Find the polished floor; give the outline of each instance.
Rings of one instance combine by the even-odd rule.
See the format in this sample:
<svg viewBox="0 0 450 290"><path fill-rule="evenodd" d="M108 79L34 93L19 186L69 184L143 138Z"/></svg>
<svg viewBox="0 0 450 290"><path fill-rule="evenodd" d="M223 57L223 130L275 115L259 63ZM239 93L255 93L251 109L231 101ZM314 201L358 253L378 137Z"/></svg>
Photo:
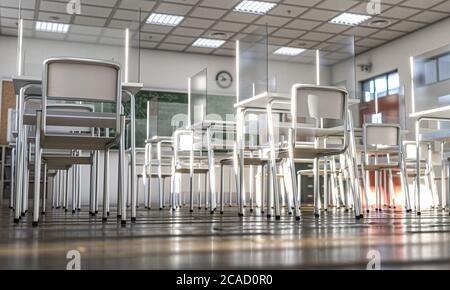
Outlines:
<svg viewBox="0 0 450 290"><path fill-rule="evenodd" d="M218 214L212 215L203 209L192 214L184 210L175 212L139 209L137 222L123 227L113 218L103 225L101 217L93 218L83 211L74 215L58 210L49 211L37 229L31 226L31 216L26 216L19 226L13 223L12 211L3 205L0 209L0 269L65 269L68 262L67 251L76 250L81 254L81 269L366 269L369 262L379 254L381 269L450 269L450 215L441 211L426 210L421 217L392 210L369 214L362 220L355 220L352 214L339 210L329 211L317 219L306 209L300 222L296 222L293 218L284 215L280 221L269 220L257 213L241 218L237 217L235 208L228 208L223 216Z"/></svg>

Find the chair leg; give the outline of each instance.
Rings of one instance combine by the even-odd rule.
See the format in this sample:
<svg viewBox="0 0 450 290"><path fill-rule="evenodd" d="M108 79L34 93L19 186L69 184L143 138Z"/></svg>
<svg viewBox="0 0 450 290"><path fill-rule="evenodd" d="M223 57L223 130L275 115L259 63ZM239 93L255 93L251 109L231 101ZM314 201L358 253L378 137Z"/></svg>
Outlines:
<svg viewBox="0 0 450 290"><path fill-rule="evenodd" d="M69 175L69 170L66 170L65 173L65 193L64 191L65 196L64 201L65 199L64 209L65 207L65 212L69 211L68 210L68 199L69 183L69 179L70 173Z"/></svg>
<svg viewBox="0 0 450 290"><path fill-rule="evenodd" d="M221 164L220 169L220 214L223 214L224 212L224 178L225 180L224 171L224 166L225 165Z"/></svg>
<svg viewBox="0 0 450 290"><path fill-rule="evenodd" d="M148 190L147 188L148 199L147 197L148 201L148 210L151 210L152 202L152 197L151 182L152 180L151 176L151 172L150 175L147 176L148 184L147 182Z"/></svg>
<svg viewBox="0 0 450 290"><path fill-rule="evenodd" d="M104 181L103 188L103 212L102 221L105 222L107 221L108 215L109 194L109 149L108 147L105 151L104 156L104 176L103 183Z"/></svg>
<svg viewBox="0 0 450 290"><path fill-rule="evenodd" d="M320 204L319 206L320 192L320 185L319 166L319 158L314 158L314 166L313 164L314 172L314 213L315 217L319 217L320 216L319 212Z"/></svg>
<svg viewBox="0 0 450 290"><path fill-rule="evenodd" d="M90 187L89 206L89 214L93 216L94 215L95 215L94 203L95 203L94 197L95 185L95 171L96 173L95 165L96 167L95 160L95 152L91 152L91 157L93 161L90 167Z"/></svg>
<svg viewBox="0 0 450 290"><path fill-rule="evenodd" d="M48 181L47 170L47 165L48 164L44 163L44 184L42 202L42 215L45 215L46 209L47 197L50 186L51 183Z"/></svg>
<svg viewBox="0 0 450 290"><path fill-rule="evenodd" d="M40 144L41 124L41 117L42 111L37 111L37 122L35 140L35 169L34 175L35 173L34 180L34 199L33 222L33 226L37 226L39 221L39 215L40 213L39 208L40 198L41 164L41 148Z"/></svg>

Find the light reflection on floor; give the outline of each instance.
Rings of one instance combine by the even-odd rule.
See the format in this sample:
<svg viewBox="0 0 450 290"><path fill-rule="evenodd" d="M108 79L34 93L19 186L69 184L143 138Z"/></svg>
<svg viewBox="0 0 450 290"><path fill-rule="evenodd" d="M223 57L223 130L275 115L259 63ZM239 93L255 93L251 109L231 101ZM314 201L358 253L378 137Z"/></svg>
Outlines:
<svg viewBox="0 0 450 290"><path fill-rule="evenodd" d="M184 210L173 213L139 209L137 223L123 227L111 217L107 224L102 224L101 218L90 218L86 212L73 214L54 210L46 215L39 228L31 227L30 216L19 225L13 225L10 210L2 206L0 214L0 269L65 269L67 263L66 252L74 249L80 251L82 269L310 269L365 269L369 261L366 254L373 249L381 254L381 269L450 269L450 216L440 211L427 211L420 217L400 211L395 212L371 213L360 221L356 221L351 213L332 211L315 220L310 210L304 210L302 221L297 223L292 217L283 216L281 221L269 220L257 214L239 219L234 208L228 208L223 216L216 214L212 216L205 210L190 213Z"/></svg>

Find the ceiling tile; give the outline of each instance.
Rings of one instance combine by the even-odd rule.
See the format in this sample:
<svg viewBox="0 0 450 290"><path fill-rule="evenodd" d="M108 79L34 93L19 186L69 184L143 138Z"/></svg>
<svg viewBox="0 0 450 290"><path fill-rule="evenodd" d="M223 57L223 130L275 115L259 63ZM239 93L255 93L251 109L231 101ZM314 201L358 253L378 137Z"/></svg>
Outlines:
<svg viewBox="0 0 450 290"><path fill-rule="evenodd" d="M414 7L412 8L426 9L436 5L443 1L441 0L425 0L427 1L421 0L409 0L407 1L402 3L401 5L403 6Z"/></svg>
<svg viewBox="0 0 450 290"><path fill-rule="evenodd" d="M142 10L147 12L151 10L155 5L156 3L155 1L145 0L121 0L119 7L122 8L131 9L129 8L136 9L142 9Z"/></svg>
<svg viewBox="0 0 450 290"><path fill-rule="evenodd" d="M74 24L84 25L93 26L104 26L106 22L107 19L105 18L89 17L77 15L74 20Z"/></svg>
<svg viewBox="0 0 450 290"><path fill-rule="evenodd" d="M302 7L289 5L277 5L276 7L269 11L269 15L283 16L286 17L292 17L294 18L298 16L302 13L306 11L307 9L306 7Z"/></svg>
<svg viewBox="0 0 450 290"><path fill-rule="evenodd" d="M236 32L242 30L246 25L244 24L229 22L222 21L220 22L214 26L213 25L213 29L218 30L233 32Z"/></svg>
<svg viewBox="0 0 450 290"><path fill-rule="evenodd" d="M168 14L179 15L185 15L191 10L193 6L185 5L180 5L169 3L161 3L155 10L155 12Z"/></svg>
<svg viewBox="0 0 450 290"><path fill-rule="evenodd" d="M214 22L213 20L208 20L204 19L196 18L189 17L189 18L184 19L182 23L181 22L181 26L191 27L198 28L207 28L211 26Z"/></svg>
<svg viewBox="0 0 450 290"><path fill-rule="evenodd" d="M180 44L190 45L191 44L196 40L196 38L179 36L168 36L165 40L165 42L169 43Z"/></svg>
<svg viewBox="0 0 450 290"><path fill-rule="evenodd" d="M316 20L324 21L328 21L335 17L339 14L339 12L324 10L314 9L312 9L307 12L301 15L301 18L304 19Z"/></svg>
<svg viewBox="0 0 450 290"><path fill-rule="evenodd" d="M383 30L381 31L371 35L372 38L376 38L388 40L396 39L404 35L404 33L402 32L386 30Z"/></svg>
<svg viewBox="0 0 450 290"><path fill-rule="evenodd" d="M299 20L295 20L292 22L288 23L286 27L289 28L307 30L311 30L320 25L322 23L317 21L303 20L297 19Z"/></svg>
<svg viewBox="0 0 450 290"><path fill-rule="evenodd" d="M306 33L306 31L299 30L285 29L284 28L278 30L272 34L274 36L288 38L297 38Z"/></svg>
<svg viewBox="0 0 450 290"><path fill-rule="evenodd" d="M338 0L340 1L332 0L327 0L323 2L316 6L317 8L321 8L333 10L342 11L346 10L360 3L360 2L352 0Z"/></svg>
<svg viewBox="0 0 450 290"><path fill-rule="evenodd" d="M292 4L297 5L301 4L302 7L303 6L311 7L317 4L323 0L301 0L301 2L300 4L299 0L286 0L282 3L287 4Z"/></svg>
<svg viewBox="0 0 450 290"><path fill-rule="evenodd" d="M185 45L175 44L171 44L163 43L157 48L163 50L179 51L183 51L187 46Z"/></svg>
<svg viewBox="0 0 450 290"><path fill-rule="evenodd" d="M285 25L288 21L289 23L290 19L286 17L282 17L266 15L258 19L255 24L264 25L266 24L270 26L274 26L279 27Z"/></svg>
<svg viewBox="0 0 450 290"><path fill-rule="evenodd" d="M409 17L421 11L422 10L412 8L402 7L394 7L390 9L389 9L383 13L383 16L386 17L391 17L400 19L404 19Z"/></svg>
<svg viewBox="0 0 450 290"><path fill-rule="evenodd" d="M203 0L200 5L201 6L216 8L229 9L233 8L241 1L239 0Z"/></svg>
<svg viewBox="0 0 450 290"><path fill-rule="evenodd" d="M227 21L237 22L246 23L250 23L257 19L259 17L261 17L259 15L243 13L235 12L231 12L227 14L223 19Z"/></svg>
<svg viewBox="0 0 450 290"><path fill-rule="evenodd" d="M422 23L407 21L402 21L400 22L389 27L389 28L393 30L397 30L401 31L408 32L414 31L421 28L425 26L427 24Z"/></svg>
<svg viewBox="0 0 450 290"><path fill-rule="evenodd" d="M449 16L448 14L444 13L435 12L431 11L425 11L421 13L414 16L410 18L410 20L417 21L425 22L429 23L433 23L439 20Z"/></svg>
<svg viewBox="0 0 450 290"><path fill-rule="evenodd" d="M191 12L191 16L202 18L215 19L217 19L221 17L227 12L226 10L222 10L210 8L198 7L199 8L195 8L193 12Z"/></svg>
<svg viewBox="0 0 450 290"><path fill-rule="evenodd" d="M323 41L333 36L332 34L316 32L311 32L302 36L303 39L310 40L319 41Z"/></svg>
<svg viewBox="0 0 450 290"><path fill-rule="evenodd" d="M189 28L183 27L176 27L172 32L172 34L176 35L185 36L192 36L197 37L203 34L204 30L198 29Z"/></svg>
<svg viewBox="0 0 450 290"><path fill-rule="evenodd" d="M450 1L445 1L441 4L436 6L431 8L431 9L435 11L442 12L450 13Z"/></svg>
<svg viewBox="0 0 450 290"><path fill-rule="evenodd" d="M351 27L343 25L332 24L330 23L326 23L316 28L315 27L314 31L324 32L335 33L340 33L351 28Z"/></svg>

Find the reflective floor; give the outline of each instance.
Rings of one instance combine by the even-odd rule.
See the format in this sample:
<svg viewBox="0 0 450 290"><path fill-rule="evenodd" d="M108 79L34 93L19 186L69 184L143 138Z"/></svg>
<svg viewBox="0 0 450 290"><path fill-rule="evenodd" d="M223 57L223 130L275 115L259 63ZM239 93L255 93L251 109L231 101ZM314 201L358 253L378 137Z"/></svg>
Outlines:
<svg viewBox="0 0 450 290"><path fill-rule="evenodd" d="M30 215L19 225L13 225L12 212L4 205L0 210L0 269L65 269L68 262L67 251L76 250L81 253L81 269L366 269L369 262L371 266L379 254L381 269L450 269L450 215L441 211L425 211L421 217L404 213L400 210L369 214L362 220L356 221L352 214L339 210L329 211L317 219L306 208L301 222L296 222L292 217L283 216L281 221L269 220L257 213L241 218L237 217L235 208L228 208L223 216L203 210L190 213L184 210L175 212L139 209L137 222L123 227L112 216L106 224L101 223L101 217L91 218L86 211L74 215L58 210L49 211L38 228L32 228Z"/></svg>

